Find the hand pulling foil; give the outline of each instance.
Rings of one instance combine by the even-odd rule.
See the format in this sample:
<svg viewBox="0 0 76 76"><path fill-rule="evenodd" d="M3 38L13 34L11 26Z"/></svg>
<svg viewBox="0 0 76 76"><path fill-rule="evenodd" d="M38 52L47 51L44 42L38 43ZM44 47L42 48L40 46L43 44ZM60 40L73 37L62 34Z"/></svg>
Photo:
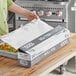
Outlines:
<svg viewBox="0 0 76 76"><path fill-rule="evenodd" d="M64 27L60 26L58 26L55 28L52 27L39 19L40 20L35 20L16 30L2 37L1 40L2 40L7 43L14 47L14 48L19 50L18 55L18 61L21 66L30 67L34 65L44 59L50 55L51 55L67 44L70 42L70 34L69 30Z"/></svg>

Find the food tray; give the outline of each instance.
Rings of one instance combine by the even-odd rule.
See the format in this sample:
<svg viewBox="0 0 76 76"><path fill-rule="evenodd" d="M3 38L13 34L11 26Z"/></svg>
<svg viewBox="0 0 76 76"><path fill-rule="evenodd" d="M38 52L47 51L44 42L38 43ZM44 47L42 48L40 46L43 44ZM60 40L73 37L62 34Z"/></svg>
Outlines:
<svg viewBox="0 0 76 76"><path fill-rule="evenodd" d="M14 59L18 59L18 53L9 52L4 50L0 50L0 55L6 57Z"/></svg>

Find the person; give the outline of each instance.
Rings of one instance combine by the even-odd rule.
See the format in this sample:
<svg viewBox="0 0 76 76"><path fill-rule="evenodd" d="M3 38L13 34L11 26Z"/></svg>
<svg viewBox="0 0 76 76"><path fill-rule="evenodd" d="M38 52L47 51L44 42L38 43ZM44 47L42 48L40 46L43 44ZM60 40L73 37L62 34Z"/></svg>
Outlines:
<svg viewBox="0 0 76 76"><path fill-rule="evenodd" d="M7 34L9 32L8 28L7 19L7 13L8 15L7 10L8 10L14 13L16 13L24 16L29 20L27 21L32 21L34 19L38 19L38 16L31 11L23 8L14 3L12 0L0 0L0 36Z"/></svg>

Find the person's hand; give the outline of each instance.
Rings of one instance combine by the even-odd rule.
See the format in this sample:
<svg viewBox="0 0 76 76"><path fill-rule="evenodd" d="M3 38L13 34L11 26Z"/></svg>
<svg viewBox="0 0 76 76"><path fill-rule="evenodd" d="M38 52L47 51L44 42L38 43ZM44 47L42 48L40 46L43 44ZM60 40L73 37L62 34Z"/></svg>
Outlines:
<svg viewBox="0 0 76 76"><path fill-rule="evenodd" d="M34 19L39 19L39 17L37 15L30 11L28 11L27 14L27 16L26 16L28 20L28 21L32 21Z"/></svg>
<svg viewBox="0 0 76 76"><path fill-rule="evenodd" d="M21 15L26 17L28 20L28 21L32 21L34 19L38 19L38 16L29 10L21 7L16 4L13 2L13 4L7 9L10 11Z"/></svg>

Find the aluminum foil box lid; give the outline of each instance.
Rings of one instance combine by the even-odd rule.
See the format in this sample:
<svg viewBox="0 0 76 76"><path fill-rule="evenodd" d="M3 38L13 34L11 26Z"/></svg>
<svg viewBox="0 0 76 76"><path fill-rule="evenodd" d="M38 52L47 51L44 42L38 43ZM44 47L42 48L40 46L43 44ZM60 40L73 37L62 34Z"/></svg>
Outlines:
<svg viewBox="0 0 76 76"><path fill-rule="evenodd" d="M1 36L1 40L5 42L6 43L7 43L16 49L20 48L22 46L32 40L45 33L48 32L48 31L53 29L54 28L50 26L44 22L39 19L37 20L33 20L33 21L29 23L24 26L23 26L18 29L17 29L14 31L2 37Z"/></svg>

